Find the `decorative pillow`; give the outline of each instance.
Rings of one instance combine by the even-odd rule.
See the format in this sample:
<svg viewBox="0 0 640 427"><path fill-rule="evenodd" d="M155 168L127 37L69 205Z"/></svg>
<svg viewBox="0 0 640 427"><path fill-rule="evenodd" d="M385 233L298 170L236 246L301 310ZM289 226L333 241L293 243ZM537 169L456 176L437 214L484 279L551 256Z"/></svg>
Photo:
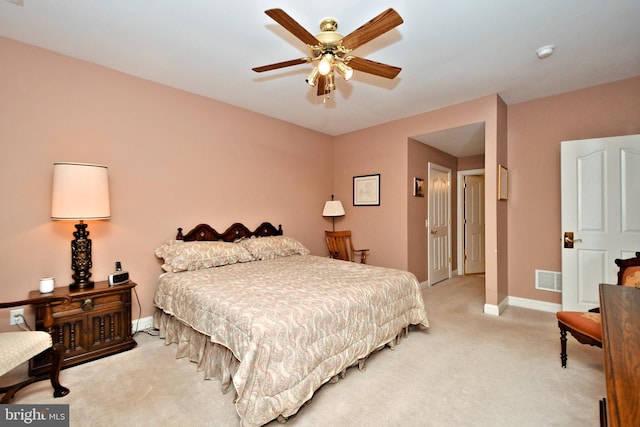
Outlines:
<svg viewBox="0 0 640 427"><path fill-rule="evenodd" d="M184 242L180 240L171 240L158 247L155 252L156 256L164 260L162 267L165 271L170 272L190 271L232 264L239 262L246 262L255 260L251 254L243 247L230 242L218 241L204 241Z"/></svg>
<svg viewBox="0 0 640 427"><path fill-rule="evenodd" d="M284 236L272 236L270 237L264 237L245 239L239 241L235 244L242 246L248 250L256 260L273 259L279 257L285 257L295 255L307 255L311 252L299 242L292 238Z"/></svg>

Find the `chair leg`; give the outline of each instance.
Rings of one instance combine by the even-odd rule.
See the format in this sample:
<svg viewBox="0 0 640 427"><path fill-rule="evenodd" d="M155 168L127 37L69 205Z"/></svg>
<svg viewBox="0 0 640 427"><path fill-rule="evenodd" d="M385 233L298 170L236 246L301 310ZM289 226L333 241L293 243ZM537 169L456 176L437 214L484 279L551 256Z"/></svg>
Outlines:
<svg viewBox="0 0 640 427"><path fill-rule="evenodd" d="M53 396L57 398L65 396L71 391L59 383L59 374L63 359L63 346L60 344L57 345L44 351L51 355L52 362L51 371L47 374L31 377L19 383L2 387L0 387L0 404L9 404L17 392L31 384L44 380L49 379L54 389Z"/></svg>
<svg viewBox="0 0 640 427"><path fill-rule="evenodd" d="M561 352L560 354L561 358L561 362L562 368L566 368L567 360L567 330L560 324L559 323L560 332Z"/></svg>
<svg viewBox="0 0 640 427"><path fill-rule="evenodd" d="M59 381L59 375L63 359L63 346L60 344L55 344L52 349L52 364L51 368L50 379L52 386L54 390L53 396L57 398L65 396L71 391L69 389L61 385Z"/></svg>

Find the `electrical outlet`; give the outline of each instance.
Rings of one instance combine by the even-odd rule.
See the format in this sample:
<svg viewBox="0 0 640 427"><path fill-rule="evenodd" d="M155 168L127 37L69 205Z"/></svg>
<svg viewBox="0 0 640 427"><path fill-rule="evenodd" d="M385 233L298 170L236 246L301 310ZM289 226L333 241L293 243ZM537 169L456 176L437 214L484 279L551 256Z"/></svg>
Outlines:
<svg viewBox="0 0 640 427"><path fill-rule="evenodd" d="M13 325L20 324L24 323L23 317L19 317L24 315L24 309L17 309L15 310L11 310L10 313L10 325Z"/></svg>

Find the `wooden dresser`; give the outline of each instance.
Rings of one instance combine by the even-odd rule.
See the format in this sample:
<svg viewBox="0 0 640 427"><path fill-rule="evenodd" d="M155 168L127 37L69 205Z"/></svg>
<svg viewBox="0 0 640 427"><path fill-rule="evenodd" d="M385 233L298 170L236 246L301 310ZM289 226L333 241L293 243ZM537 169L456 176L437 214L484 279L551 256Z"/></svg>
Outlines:
<svg viewBox="0 0 640 427"><path fill-rule="evenodd" d="M137 345L132 336L131 293L136 284L131 281L123 285L109 286L108 281L96 282L92 289L70 291L68 287L56 287L52 295L59 296L69 295L71 303L51 303L54 320L54 324L51 331L54 341L64 345L64 353L63 368L75 365L133 348ZM45 357L38 357L31 360L29 368L30 375L39 375L50 370L50 361ZM44 331L44 306L35 305L36 329ZM29 298L41 296L40 292L36 290L29 293Z"/></svg>
<svg viewBox="0 0 640 427"><path fill-rule="evenodd" d="M601 308L603 335L603 348L605 363L606 386L607 390L605 421L601 424L613 427L639 426L640 421L640 347L640 289L630 287L601 284L599 289Z"/></svg>

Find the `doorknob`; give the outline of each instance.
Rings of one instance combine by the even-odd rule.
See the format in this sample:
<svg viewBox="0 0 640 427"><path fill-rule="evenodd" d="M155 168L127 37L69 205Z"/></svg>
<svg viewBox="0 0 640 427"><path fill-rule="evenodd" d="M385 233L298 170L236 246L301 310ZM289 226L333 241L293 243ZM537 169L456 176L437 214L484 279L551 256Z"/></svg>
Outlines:
<svg viewBox="0 0 640 427"><path fill-rule="evenodd" d="M564 248L572 248L574 247L574 243L581 242L582 242L582 239L574 239L574 233L572 232L565 232L563 242L564 240Z"/></svg>
<svg viewBox="0 0 640 427"><path fill-rule="evenodd" d="M433 230L432 228L431 233L433 235L437 234L437 230Z"/></svg>

